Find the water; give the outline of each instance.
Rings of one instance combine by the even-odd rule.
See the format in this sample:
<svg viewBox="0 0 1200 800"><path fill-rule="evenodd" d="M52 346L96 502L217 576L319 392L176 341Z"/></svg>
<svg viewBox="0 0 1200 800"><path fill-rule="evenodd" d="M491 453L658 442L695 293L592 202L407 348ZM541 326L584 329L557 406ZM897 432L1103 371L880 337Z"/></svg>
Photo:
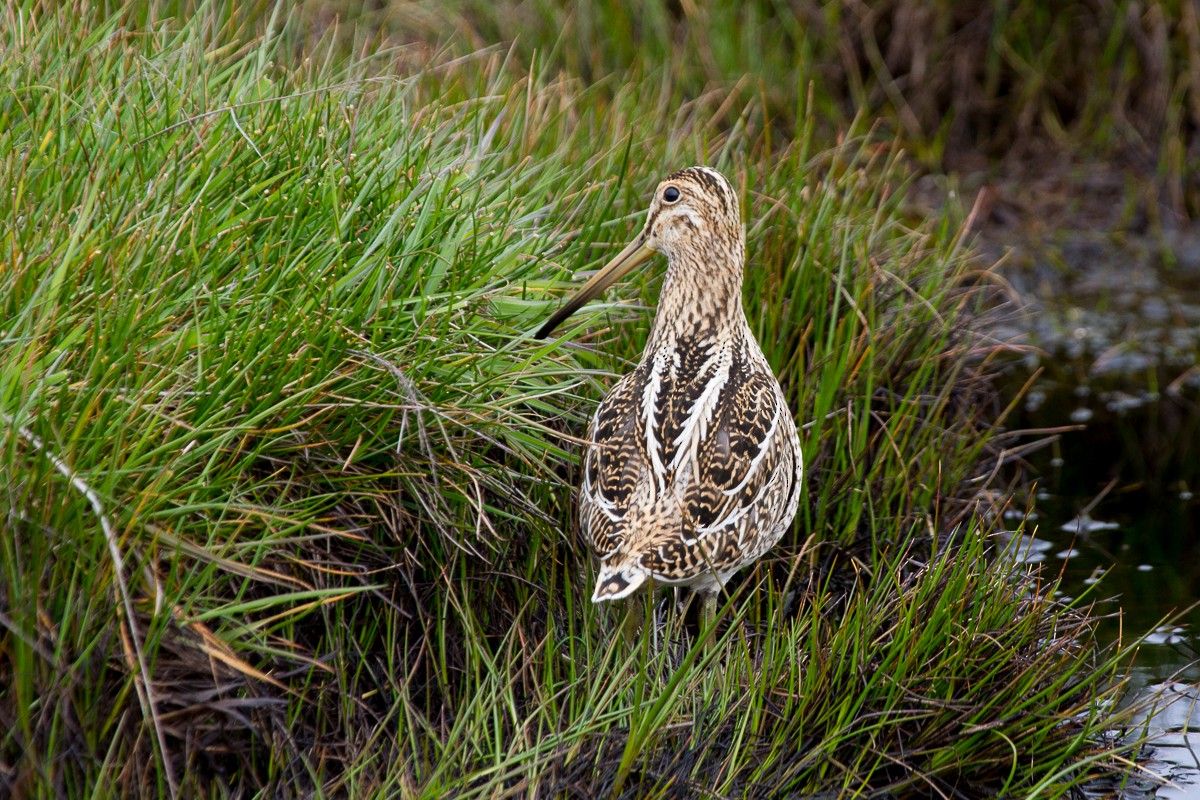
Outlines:
<svg viewBox="0 0 1200 800"><path fill-rule="evenodd" d="M985 260L1006 256L1003 272L1012 303L989 325L991 336L1021 348L1020 364L1014 365L1007 388L1010 396L1036 371L1038 375L1007 427L1042 429L1070 426L1052 445L1029 456L1025 476L1035 480L1037 518L1030 527L1038 539L1050 544L1037 555L1063 576L1063 591L1073 596L1089 590L1107 617L1098 631L1105 642L1144 638L1131 677L1135 687L1175 680L1200 681L1195 662L1200 656L1200 405L1200 223L1164 216L1163 229L1155 234L1124 229L1125 222L1111 207L1087 203L1090 194L1079 196L1088 213L1068 214L1037 236L1024 224L983 233Z"/></svg>
<svg viewBox="0 0 1200 800"><path fill-rule="evenodd" d="M1063 592L1097 599L1097 610L1106 615L1098 631L1106 643L1146 635L1135 664L1137 683L1150 683L1176 679L1200 681L1200 555L1200 416L1187 407L1190 401L1145 392L1140 398L1126 390L1090 388L1083 392L1046 382L1030 395L1016 422L1023 426L1045 428L1083 419L1087 426L1059 434L1059 440L1030 457L1026 475L1034 478L1036 517L1028 525L1040 547L1029 554L1063 577Z"/></svg>
<svg viewBox="0 0 1200 800"><path fill-rule="evenodd" d="M1079 429L1060 432L1058 440L1029 456L1025 471L1032 498L1017 498L1007 515L1010 530L1033 508L1021 536L1011 543L1023 560L1040 563L1048 575L1061 576L1060 595L1094 600L1097 613L1104 615L1097 632L1102 645L1140 641L1129 678L1126 702L1152 704L1140 718L1150 745L1142 755L1140 768L1164 778L1165 785L1135 778L1122 787L1097 786L1095 796L1166 800L1200 800L1200 452L1200 412L1186 396L1132 388L1128 380L1107 385L1077 384L1061 373L1039 382L1009 426L1031 428L1079 425Z"/></svg>
<svg viewBox="0 0 1200 800"><path fill-rule="evenodd" d="M1040 561L1048 574L1061 574L1063 595L1097 600L1096 610L1107 615L1097 631L1103 643L1141 641L1129 679L1129 697L1193 698L1200 690L1200 611L1195 606L1200 599L1200 222L1177 213L1146 189L1155 180L1118 161L1067 158L1030 162L986 179L991 204L980 218L977 244L981 269L994 268L997 301L981 325L990 340L1014 346L1015 360L1006 389L1009 398L1037 371L1032 388L1005 427L1011 429L1080 427L1062 432L1057 442L1029 456L1022 475L1031 481L1037 518L1030 521L1026 557ZM1172 716L1173 711L1149 720L1158 743L1152 764L1176 779L1180 787L1125 786L1118 796L1200 799L1200 745L1194 732L1199 715ZM1015 496L1013 509L1026 510L1030 496Z"/></svg>
<svg viewBox="0 0 1200 800"><path fill-rule="evenodd" d="M1015 335L1030 335L1042 352L1030 355L1022 366L1042 369L1008 427L1040 429L1066 427L1050 445L1030 455L1025 466L1036 516L1024 528L1032 535L1019 542L1026 559L1040 562L1048 573L1060 576L1063 596L1093 599L1102 618L1097 631L1101 644L1140 642L1128 679L1127 704L1147 703L1144 731L1149 745L1138 760L1142 771L1161 777L1164 785L1133 775L1123 786L1097 786L1094 796L1139 800L1200 800L1200 529L1200 373L1194 358L1200 347L1200 296L1168 286L1160 271L1151 271L1155 278L1142 286L1105 284L1090 297L1074 291L1038 307L1040 312L1017 318ZM1012 380L1023 384L1031 373L1016 367ZM1028 498L1015 498L1014 512L1029 507ZM1151 313L1161 305L1178 313ZM1069 274L1087 274L1081 267Z"/></svg>

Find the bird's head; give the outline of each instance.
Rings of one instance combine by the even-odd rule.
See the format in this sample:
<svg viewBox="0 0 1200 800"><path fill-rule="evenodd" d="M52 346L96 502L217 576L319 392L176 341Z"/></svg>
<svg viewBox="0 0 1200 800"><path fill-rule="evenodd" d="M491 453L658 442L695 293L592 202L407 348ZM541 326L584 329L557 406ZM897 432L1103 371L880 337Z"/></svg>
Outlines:
<svg viewBox="0 0 1200 800"><path fill-rule="evenodd" d="M708 167L694 166L673 173L657 186L643 229L622 251L603 267L561 308L537 331L536 338L544 338L568 317L619 279L650 259L656 253L662 253L672 261L686 258L690 252L699 255L706 249L714 246L741 256L744 238L737 195L729 181L720 173Z"/></svg>

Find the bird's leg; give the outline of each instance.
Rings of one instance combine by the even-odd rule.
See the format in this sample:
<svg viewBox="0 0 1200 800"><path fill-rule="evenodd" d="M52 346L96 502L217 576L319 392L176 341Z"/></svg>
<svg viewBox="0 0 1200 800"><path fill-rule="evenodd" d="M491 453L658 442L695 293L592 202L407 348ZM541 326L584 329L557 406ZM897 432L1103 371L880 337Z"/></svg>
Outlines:
<svg viewBox="0 0 1200 800"><path fill-rule="evenodd" d="M636 639L636 635L643 622L645 614L645 593L638 592L629 598L626 616L623 626L623 637L626 643L632 644Z"/></svg>
<svg viewBox="0 0 1200 800"><path fill-rule="evenodd" d="M718 591L705 591L703 594L701 610L701 629L708 631L706 639L706 646L711 648L715 641L716 636L715 625Z"/></svg>

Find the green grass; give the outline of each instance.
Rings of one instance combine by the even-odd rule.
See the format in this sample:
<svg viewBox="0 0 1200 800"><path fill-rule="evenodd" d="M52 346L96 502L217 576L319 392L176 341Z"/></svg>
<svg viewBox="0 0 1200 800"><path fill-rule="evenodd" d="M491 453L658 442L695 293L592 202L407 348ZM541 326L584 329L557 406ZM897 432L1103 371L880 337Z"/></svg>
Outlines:
<svg viewBox="0 0 1200 800"><path fill-rule="evenodd" d="M0 787L22 796L476 796L871 795L924 791L1053 796L1121 759L1101 740L1125 655L1096 653L1087 607L1053 603L1052 587L985 555L999 408L986 381L989 353L968 332L974 307L957 216L912 220L904 204L904 154L859 119L845 124L838 143L817 132L817 101L796 82L795 136L781 137L768 99L718 89L669 114L659 110L672 74L647 62L593 84L499 48L455 52L358 47L354 57L267 5L232 15L221 3L203 3L181 18L154 4L99 13L30 4L5 10L0 43L0 465L4 487L0 555ZM765 563L733 582L715 648L705 650L689 617L657 610L655 635L629 648L619 635L624 609L588 603L593 560L571 532L578 438L598 397L639 354L661 267L610 293L548 344L530 338L582 270L596 267L640 226L648 193L666 171L701 161L724 169L741 193L748 233L747 310L803 428L808 491L795 529Z"/></svg>

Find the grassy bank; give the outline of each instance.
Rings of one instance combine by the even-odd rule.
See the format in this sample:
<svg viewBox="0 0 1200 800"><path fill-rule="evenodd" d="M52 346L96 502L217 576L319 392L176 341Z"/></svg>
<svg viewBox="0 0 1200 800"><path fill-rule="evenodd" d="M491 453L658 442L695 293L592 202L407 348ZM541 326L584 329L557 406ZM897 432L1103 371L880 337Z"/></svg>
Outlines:
<svg viewBox="0 0 1200 800"><path fill-rule="evenodd" d="M1100 743L1118 659L1094 652L1086 608L1054 604L1051 587L984 555L999 409L986 382L988 350L968 332L974 303L957 216L913 220L902 203L906 175L899 151L860 121L827 138L816 132L815 97L794 86L795 135L782 138L769 101L720 88L677 106L670 70L646 63L595 84L500 47L472 50L343 48L268 6L234 16L215 3L176 19L162 6L94 14L91 8L9 7L0 37L0 432L3 511L0 567L0 788L22 796L504 796L670 796L946 792L1055 796L1115 759ZM606 386L638 356L657 282L654 270L609 295L549 344L530 337L581 271L597 266L640 225L648 193L665 172L693 162L721 167L740 190L748 228L747 310L803 428L808 485L796 527L768 561L733 584L715 649L695 646L695 626L664 612L636 648L620 641L621 609L587 603L592 561L571 530L575 459L587 416Z"/></svg>

